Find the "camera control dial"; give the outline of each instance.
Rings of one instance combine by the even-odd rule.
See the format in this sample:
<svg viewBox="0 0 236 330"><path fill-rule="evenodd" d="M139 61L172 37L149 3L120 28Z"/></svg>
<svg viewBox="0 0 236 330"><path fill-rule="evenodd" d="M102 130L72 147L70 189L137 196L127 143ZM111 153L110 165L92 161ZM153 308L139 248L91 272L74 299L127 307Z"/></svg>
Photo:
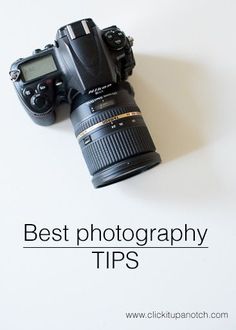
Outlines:
<svg viewBox="0 0 236 330"><path fill-rule="evenodd" d="M43 111L43 112L47 109L49 104L48 105L48 101L45 95L38 94L34 95L31 99L31 104L36 110L40 112Z"/></svg>

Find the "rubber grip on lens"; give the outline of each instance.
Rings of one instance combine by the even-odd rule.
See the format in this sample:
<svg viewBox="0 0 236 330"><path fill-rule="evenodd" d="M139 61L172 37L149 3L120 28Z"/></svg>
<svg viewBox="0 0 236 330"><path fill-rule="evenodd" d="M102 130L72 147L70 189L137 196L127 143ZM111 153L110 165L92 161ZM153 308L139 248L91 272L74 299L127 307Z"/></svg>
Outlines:
<svg viewBox="0 0 236 330"><path fill-rule="evenodd" d="M139 154L155 151L155 147L151 137L148 130L146 126L135 126L127 128L118 130L110 134L104 136L83 147L82 148L83 155L90 171L91 175L113 164L123 160Z"/></svg>

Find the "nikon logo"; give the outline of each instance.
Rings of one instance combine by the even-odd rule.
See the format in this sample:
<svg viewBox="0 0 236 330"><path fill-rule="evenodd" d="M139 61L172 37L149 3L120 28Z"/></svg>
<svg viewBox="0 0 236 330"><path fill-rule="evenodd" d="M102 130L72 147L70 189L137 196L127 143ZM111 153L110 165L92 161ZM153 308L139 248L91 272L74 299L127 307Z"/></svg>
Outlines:
<svg viewBox="0 0 236 330"><path fill-rule="evenodd" d="M98 94L102 92L104 90L112 86L111 82L110 84L102 86L103 87L98 87L90 90L88 93L89 94L94 94L92 93Z"/></svg>

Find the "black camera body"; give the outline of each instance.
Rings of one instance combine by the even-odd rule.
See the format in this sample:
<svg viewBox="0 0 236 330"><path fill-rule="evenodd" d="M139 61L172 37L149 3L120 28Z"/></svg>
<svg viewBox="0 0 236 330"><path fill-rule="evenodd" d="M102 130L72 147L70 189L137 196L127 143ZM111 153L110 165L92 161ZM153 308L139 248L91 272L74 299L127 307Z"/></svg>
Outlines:
<svg viewBox="0 0 236 330"><path fill-rule="evenodd" d="M132 87L126 80L132 72L135 62L132 50L132 38L128 37L117 27L113 26L100 30L91 19L84 19L64 26L57 31L55 45L49 44L42 50L37 48L30 57L18 60L11 65L10 75L22 104L33 121L37 124L46 126L54 123L56 119L56 108L60 103L65 102L71 104L71 118L74 129L90 172L93 176L94 187L101 187L121 180L160 163L160 157L155 151L155 147L142 117L141 113L134 100L134 93Z"/></svg>

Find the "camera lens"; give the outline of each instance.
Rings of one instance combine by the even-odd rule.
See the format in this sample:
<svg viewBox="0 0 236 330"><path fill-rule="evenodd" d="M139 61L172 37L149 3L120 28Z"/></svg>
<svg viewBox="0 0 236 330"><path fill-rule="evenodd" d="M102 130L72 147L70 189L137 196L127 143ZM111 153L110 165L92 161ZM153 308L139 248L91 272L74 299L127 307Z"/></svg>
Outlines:
<svg viewBox="0 0 236 330"><path fill-rule="evenodd" d="M100 97L98 93L84 96L79 95L73 99L71 110L71 119L77 139L79 143L90 173L93 177L92 182L96 188L102 187L130 177L159 164L161 160L159 154L155 152L155 147L141 113L133 98L133 92L131 87L128 82L123 82L119 86L111 87L102 92Z"/></svg>

